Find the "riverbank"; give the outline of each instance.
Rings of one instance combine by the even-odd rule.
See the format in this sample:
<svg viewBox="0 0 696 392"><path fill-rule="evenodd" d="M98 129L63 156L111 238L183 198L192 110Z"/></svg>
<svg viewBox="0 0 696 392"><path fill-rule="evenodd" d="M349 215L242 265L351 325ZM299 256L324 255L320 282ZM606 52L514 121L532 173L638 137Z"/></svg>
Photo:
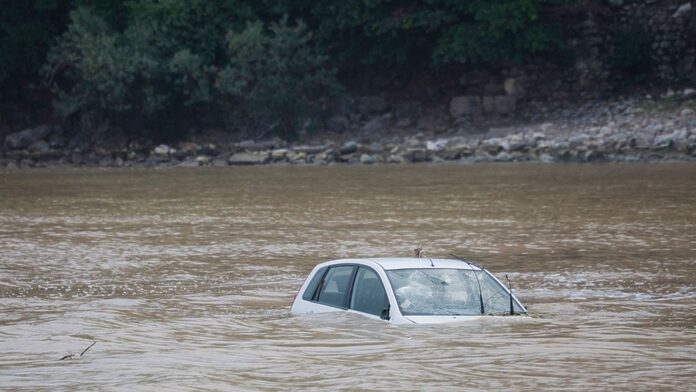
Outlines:
<svg viewBox="0 0 696 392"><path fill-rule="evenodd" d="M130 141L108 134L98 141L81 139L80 135L69 136L59 127L46 125L10 134L5 139L0 157L0 166L10 169L67 166L112 167L179 167L261 165L393 164L427 162L509 162L513 161L562 162L696 160L696 91L691 88L676 92L670 91L658 97L647 96L575 102L528 102L517 106L512 115L482 118L471 116L454 116L456 103L453 99L449 106L409 111L398 105L386 105L382 102L363 98L355 104L363 111L329 119L327 129L320 132L305 131L294 144L276 138L265 140L233 140L224 134L213 132L194 135L185 141L174 144L151 144L137 140Z"/></svg>

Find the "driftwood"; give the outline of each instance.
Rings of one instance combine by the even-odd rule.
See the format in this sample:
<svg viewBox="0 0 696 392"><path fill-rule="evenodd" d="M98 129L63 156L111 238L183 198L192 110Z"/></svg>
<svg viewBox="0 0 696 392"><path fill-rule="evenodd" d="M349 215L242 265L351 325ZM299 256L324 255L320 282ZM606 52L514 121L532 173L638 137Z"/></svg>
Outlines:
<svg viewBox="0 0 696 392"><path fill-rule="evenodd" d="M96 344L96 341L95 341L81 352L79 355L79 357L83 356L90 348ZM66 355L60 358L59 360L63 360L75 357L77 355L73 353L73 354Z"/></svg>

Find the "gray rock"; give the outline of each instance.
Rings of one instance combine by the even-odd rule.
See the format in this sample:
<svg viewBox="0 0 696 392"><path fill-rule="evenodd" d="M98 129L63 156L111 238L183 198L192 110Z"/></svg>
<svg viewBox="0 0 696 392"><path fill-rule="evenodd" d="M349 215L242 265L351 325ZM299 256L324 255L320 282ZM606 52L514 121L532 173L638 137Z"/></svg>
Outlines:
<svg viewBox="0 0 696 392"><path fill-rule="evenodd" d="M500 152L500 153L496 155L494 159L495 161L504 162L508 162L513 160L513 157L509 154L506 152Z"/></svg>
<svg viewBox="0 0 696 392"><path fill-rule="evenodd" d="M358 144L354 141L349 141L340 146L338 150L341 155L344 155L351 154L357 151L358 148Z"/></svg>
<svg viewBox="0 0 696 392"><path fill-rule="evenodd" d="M585 151L582 157L584 161L591 162L597 161L604 160L605 157L603 153L597 150L592 149L590 150Z"/></svg>
<svg viewBox="0 0 696 392"><path fill-rule="evenodd" d="M29 146L28 150L33 153L46 153L50 151L50 144L42 140L40 140L35 142Z"/></svg>
<svg viewBox="0 0 696 392"><path fill-rule="evenodd" d="M479 150L483 151L488 154L495 156L500 152L504 150L509 150L509 145L505 139L497 138L489 138L491 139L486 139L482 141L479 147Z"/></svg>
<svg viewBox="0 0 696 392"><path fill-rule="evenodd" d="M98 165L102 167L110 167L114 165L114 161L112 157L110 156L107 156L103 157L99 160Z"/></svg>
<svg viewBox="0 0 696 392"><path fill-rule="evenodd" d="M195 160L202 166L206 166L210 164L211 161L209 156L203 155L199 155L201 156L197 156Z"/></svg>
<svg viewBox="0 0 696 392"><path fill-rule="evenodd" d="M228 163L231 165L250 165L265 164L270 161L270 154L266 153L250 152L241 152L231 155L228 159Z"/></svg>
<svg viewBox="0 0 696 392"><path fill-rule="evenodd" d="M507 95L514 96L519 96L523 95L524 91L523 87L521 83L518 79L514 78L506 78L504 82L504 89Z"/></svg>
<svg viewBox="0 0 696 392"><path fill-rule="evenodd" d="M386 115L376 117L370 120L366 123L360 128L361 132L365 134L374 134L383 130L389 127L390 120L390 116Z"/></svg>
<svg viewBox="0 0 696 392"><path fill-rule="evenodd" d="M169 154L170 150L170 148L168 145L164 144L159 144L161 145L156 146L153 151L155 155L165 155Z"/></svg>
<svg viewBox="0 0 696 392"><path fill-rule="evenodd" d="M576 148L585 143L589 140L589 136L585 134L580 134L572 136L568 139L568 143L571 149L572 148Z"/></svg>
<svg viewBox="0 0 696 392"><path fill-rule="evenodd" d="M692 8L692 6L690 2L688 2L681 5L672 16L674 18L678 18L690 12Z"/></svg>
<svg viewBox="0 0 696 392"><path fill-rule="evenodd" d="M402 156L406 161L415 163L416 162L424 162L429 160L429 156L427 150L420 148L410 149L405 152Z"/></svg>
<svg viewBox="0 0 696 392"><path fill-rule="evenodd" d="M554 157L551 155L547 153L544 153L539 156L539 161L543 163L553 163L554 161Z"/></svg>
<svg viewBox="0 0 696 392"><path fill-rule="evenodd" d="M680 114L682 117L686 117L693 116L695 112L694 111L694 110L690 108L686 108L682 110L681 110Z"/></svg>
<svg viewBox="0 0 696 392"><path fill-rule="evenodd" d="M286 149L276 149L271 151L271 157L274 161L278 161L285 160L289 151Z"/></svg>
<svg viewBox="0 0 696 392"><path fill-rule="evenodd" d="M210 160L210 165L214 167L223 167L227 166L227 160L220 158L216 158L211 161Z"/></svg>
<svg viewBox="0 0 696 392"><path fill-rule="evenodd" d="M293 151L298 152L303 152L307 154L315 154L320 152L326 149L328 147L325 145L305 145L301 146L296 146L292 148Z"/></svg>
<svg viewBox="0 0 696 392"><path fill-rule="evenodd" d="M177 166L180 167L190 168L193 167L197 167L199 166L199 162L197 160L193 159L186 159L178 164Z"/></svg>
<svg viewBox="0 0 696 392"><path fill-rule="evenodd" d="M406 163L407 161L404 157L399 155L393 154L391 154L387 159L387 163L397 164L400 163Z"/></svg>
<svg viewBox="0 0 696 392"><path fill-rule="evenodd" d="M296 163L306 163L307 161L308 156L306 152L300 151L290 151L288 154L288 158L291 162Z"/></svg>
<svg viewBox="0 0 696 392"><path fill-rule="evenodd" d="M456 96L451 98L449 108L449 112L451 116L456 118L464 116L468 116L473 115L481 111L481 102L479 97L475 96Z"/></svg>
<svg viewBox="0 0 696 392"><path fill-rule="evenodd" d="M377 142L373 142L368 145L365 149L370 153L377 154L384 152L384 148L385 149L383 144Z"/></svg>
<svg viewBox="0 0 696 392"><path fill-rule="evenodd" d="M38 127L25 130L8 135L5 139L5 146L9 149L23 149L48 136L51 132L51 127L48 125L43 125Z"/></svg>
<svg viewBox="0 0 696 392"><path fill-rule="evenodd" d="M457 143L459 144L449 145L444 149L436 152L436 156L437 156L443 160L448 161L461 159L463 157L470 156L473 152L471 148L468 144L464 143Z"/></svg>
<svg viewBox="0 0 696 392"><path fill-rule="evenodd" d="M360 163L363 164L373 164L377 163L377 158L373 155L366 154L362 154L360 157Z"/></svg>

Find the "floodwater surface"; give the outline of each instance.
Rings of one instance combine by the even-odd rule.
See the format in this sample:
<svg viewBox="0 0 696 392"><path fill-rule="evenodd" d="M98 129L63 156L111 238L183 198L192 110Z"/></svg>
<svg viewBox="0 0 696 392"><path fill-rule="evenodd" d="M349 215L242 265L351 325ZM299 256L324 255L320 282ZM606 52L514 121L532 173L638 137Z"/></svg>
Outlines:
<svg viewBox="0 0 696 392"><path fill-rule="evenodd" d="M206 390L367 389L388 390L576 390L599 389L640 390L692 390L696 372L696 164L619 164L583 165L496 164L492 165L412 165L365 167L268 167L148 170L49 170L0 172L0 389L5 390ZM500 278L510 275L516 295L529 309L532 317L494 317L451 324L398 326L349 314L291 316L288 308L299 286L316 262L345 257L409 256L415 246L423 246L427 255L445 257L451 252L479 261Z"/></svg>

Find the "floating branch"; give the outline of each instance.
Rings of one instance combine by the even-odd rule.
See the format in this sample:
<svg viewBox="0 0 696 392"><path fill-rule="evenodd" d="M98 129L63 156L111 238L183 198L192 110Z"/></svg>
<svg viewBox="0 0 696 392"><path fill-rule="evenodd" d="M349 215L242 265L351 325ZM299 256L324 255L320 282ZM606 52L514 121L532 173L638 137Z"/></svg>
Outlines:
<svg viewBox="0 0 696 392"><path fill-rule="evenodd" d="M95 341L82 351L79 356L83 356L90 348L96 344L96 341ZM77 355L73 353L73 354L66 355L60 358L59 360L63 360L71 358L73 358Z"/></svg>
<svg viewBox="0 0 696 392"><path fill-rule="evenodd" d="M96 344L96 341L94 342L86 348L80 353L80 357L84 355L90 348Z"/></svg>

